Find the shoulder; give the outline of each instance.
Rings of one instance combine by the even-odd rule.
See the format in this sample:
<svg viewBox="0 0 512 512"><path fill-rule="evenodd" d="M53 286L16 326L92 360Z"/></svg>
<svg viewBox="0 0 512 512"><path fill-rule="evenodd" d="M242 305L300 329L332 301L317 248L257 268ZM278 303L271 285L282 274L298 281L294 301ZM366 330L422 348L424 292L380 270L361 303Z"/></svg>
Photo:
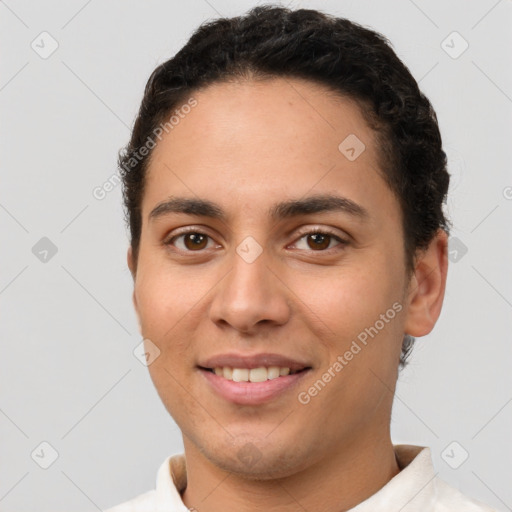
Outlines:
<svg viewBox="0 0 512 512"><path fill-rule="evenodd" d="M399 499L403 504L403 511L408 510L428 510L432 512L498 512L494 509L466 495L440 478L434 470L430 448L412 445L394 445L397 461L401 471L384 488L387 498Z"/></svg>
<svg viewBox="0 0 512 512"><path fill-rule="evenodd" d="M452 512L456 511L473 512L497 512L495 509L483 503L463 494L463 493L440 478L436 478L436 503L435 512Z"/></svg>
<svg viewBox="0 0 512 512"><path fill-rule="evenodd" d="M186 486L186 480L184 458L185 457L181 454L167 456L158 469L155 488L146 492L105 510L104 512L158 512L174 510L187 510L184 506L181 500L178 489L176 487L176 482L182 486Z"/></svg>
<svg viewBox="0 0 512 512"><path fill-rule="evenodd" d="M105 510L104 512L155 512L155 502L156 492L155 490L151 490L122 503L114 506Z"/></svg>

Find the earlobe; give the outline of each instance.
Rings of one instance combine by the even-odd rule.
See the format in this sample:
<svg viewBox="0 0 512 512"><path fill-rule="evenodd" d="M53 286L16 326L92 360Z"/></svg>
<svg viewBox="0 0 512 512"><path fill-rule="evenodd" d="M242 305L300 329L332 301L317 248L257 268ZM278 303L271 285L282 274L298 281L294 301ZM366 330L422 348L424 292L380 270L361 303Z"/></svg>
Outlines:
<svg viewBox="0 0 512 512"><path fill-rule="evenodd" d="M411 279L409 289L407 315L404 327L405 333L415 337L419 337L430 333L438 319L440 314L444 298L448 267L447 248L448 235L444 230L440 229L430 243L427 249L418 255L415 267L414 274Z"/></svg>

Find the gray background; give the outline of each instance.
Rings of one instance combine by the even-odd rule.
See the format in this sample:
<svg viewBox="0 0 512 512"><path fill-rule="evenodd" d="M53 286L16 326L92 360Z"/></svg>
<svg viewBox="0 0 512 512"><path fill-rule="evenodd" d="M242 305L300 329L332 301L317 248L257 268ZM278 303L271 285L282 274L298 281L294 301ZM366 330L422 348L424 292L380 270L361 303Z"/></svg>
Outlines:
<svg viewBox="0 0 512 512"><path fill-rule="evenodd" d="M119 185L100 201L91 192L116 173L116 153L127 141L146 81L154 67L174 54L200 23L210 18L241 14L258 1L194 0L187 2L99 0L28 2L9 0L0 3L0 35L2 47L0 86L1 129L0 282L2 356L0 362L0 511L89 511L103 509L154 488L157 469L167 455L182 451L180 432L160 402L146 368L132 353L141 340L131 301L132 280L126 265L127 231L124 226ZM358 21L385 34L417 79L437 111L452 176L448 213L454 222L447 293L443 312L433 334L418 340L410 364L400 377L392 418L393 442L430 445L438 475L466 493L503 511L512 508L511 377L512 285L509 268L512 252L509 223L512 211L512 177L510 163L512 96L511 42L512 1L358 1L291 1L288 5L317 8ZM51 56L40 57L52 47L46 30L60 45ZM51 449L40 443L48 442L59 456L46 470L39 466L51 462ZM47 237L58 251L43 253L48 244Z"/></svg>

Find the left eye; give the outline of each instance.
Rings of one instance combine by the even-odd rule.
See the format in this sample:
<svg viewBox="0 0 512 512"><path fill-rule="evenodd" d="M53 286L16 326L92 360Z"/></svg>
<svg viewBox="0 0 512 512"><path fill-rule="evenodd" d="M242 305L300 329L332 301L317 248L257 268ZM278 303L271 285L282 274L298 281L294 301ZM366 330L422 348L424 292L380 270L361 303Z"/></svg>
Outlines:
<svg viewBox="0 0 512 512"><path fill-rule="evenodd" d="M304 249L311 249L315 251L328 249L332 248L331 242L338 241L338 245L344 246L348 243L339 237L329 232L315 231L311 231L306 233L303 233L299 240L300 241L306 239L306 244L309 246Z"/></svg>

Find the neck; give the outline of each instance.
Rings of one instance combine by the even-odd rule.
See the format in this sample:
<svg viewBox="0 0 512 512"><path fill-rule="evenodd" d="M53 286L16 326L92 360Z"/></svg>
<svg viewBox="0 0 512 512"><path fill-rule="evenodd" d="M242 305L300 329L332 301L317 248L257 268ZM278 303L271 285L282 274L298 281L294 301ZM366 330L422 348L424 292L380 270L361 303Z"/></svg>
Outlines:
<svg viewBox="0 0 512 512"><path fill-rule="evenodd" d="M281 512L295 512L299 509L308 510L321 510L325 512L341 512L349 510L374 494L400 471L388 431L384 439L380 438L359 440L352 440L344 445L336 452L331 451L318 461L302 470L288 476L271 480L250 480L242 476L220 469L210 461L191 443L184 439L187 474L187 486L182 496L185 506L204 512L254 512L262 510L275 510Z"/></svg>

